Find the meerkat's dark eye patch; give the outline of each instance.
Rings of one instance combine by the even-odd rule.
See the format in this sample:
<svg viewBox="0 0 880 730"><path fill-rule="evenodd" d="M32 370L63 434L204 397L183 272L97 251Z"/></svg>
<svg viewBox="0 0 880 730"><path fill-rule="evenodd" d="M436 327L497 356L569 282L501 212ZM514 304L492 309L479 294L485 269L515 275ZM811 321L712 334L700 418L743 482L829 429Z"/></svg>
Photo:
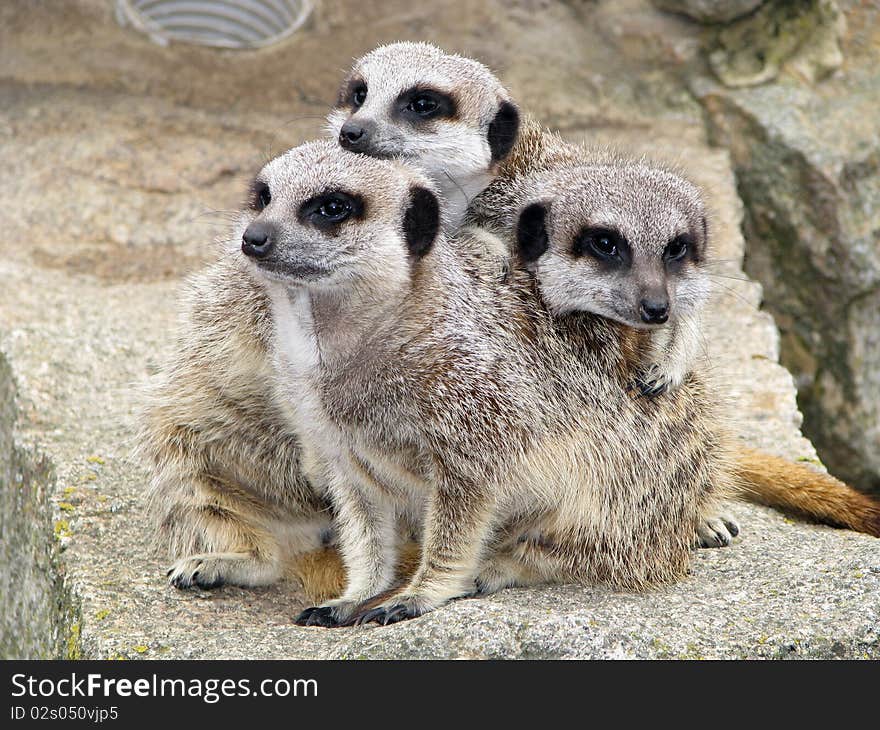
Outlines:
<svg viewBox="0 0 880 730"><path fill-rule="evenodd" d="M415 122L441 118L453 118L457 110L455 100L449 95L434 89L417 87L404 92L397 99L397 112L403 117Z"/></svg>
<svg viewBox="0 0 880 730"><path fill-rule="evenodd" d="M297 214L298 219L301 223L308 224L320 229L334 228L351 217L362 218L364 209L364 204L361 197L341 191L331 191L317 195L303 203L300 207Z"/></svg>
<svg viewBox="0 0 880 730"><path fill-rule="evenodd" d="M338 107L352 107L355 111L362 106L366 99L367 95L367 85L365 81L359 77L352 77L347 80L340 89L336 102Z"/></svg>
<svg viewBox="0 0 880 730"><path fill-rule="evenodd" d="M631 252L628 244L623 236L614 229L602 227L586 227L575 238L572 245L572 255L579 257L588 255L604 263L612 265L628 265L631 261Z"/></svg>
<svg viewBox="0 0 880 730"><path fill-rule="evenodd" d="M694 249L694 240L689 234L683 234L676 237L669 242L666 247L663 254L663 260L668 264L680 262L684 260Z"/></svg>
<svg viewBox="0 0 880 730"><path fill-rule="evenodd" d="M410 199L403 220L403 230L409 251L416 257L421 257L428 253L436 238L440 227L440 209L438 199L430 190L415 185L410 192Z"/></svg>
<svg viewBox="0 0 880 730"><path fill-rule="evenodd" d="M271 195L269 186L264 181L256 180L252 183L250 192L249 207L253 210L259 212L266 208L271 201Z"/></svg>
<svg viewBox="0 0 880 730"><path fill-rule="evenodd" d="M547 204L537 202L526 206L521 212L517 224L516 234L517 238L517 247L520 258L526 262L531 262L536 260L547 251L549 244L549 237L546 226L546 218L548 211Z"/></svg>
<svg viewBox="0 0 880 730"><path fill-rule="evenodd" d="M497 112L489 126L487 137L491 153L492 162L497 162L505 158L511 151L516 141L519 127L519 113L515 105L506 101L501 103Z"/></svg>

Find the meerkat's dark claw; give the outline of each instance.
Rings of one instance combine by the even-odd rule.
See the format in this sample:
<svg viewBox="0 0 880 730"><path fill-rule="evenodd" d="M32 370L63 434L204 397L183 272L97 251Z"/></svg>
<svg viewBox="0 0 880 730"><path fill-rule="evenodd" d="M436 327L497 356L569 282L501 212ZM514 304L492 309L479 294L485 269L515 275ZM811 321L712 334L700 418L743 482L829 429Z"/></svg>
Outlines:
<svg viewBox="0 0 880 730"><path fill-rule="evenodd" d="M401 603L390 606L382 606L368 611L360 615L354 620L357 625L369 623L377 623L384 626L415 618L420 616L425 612L411 605Z"/></svg>
<svg viewBox="0 0 880 730"><path fill-rule="evenodd" d="M696 545L700 548L716 548L729 546L740 531L738 524L733 518L726 515L717 515L719 516L705 519L697 528Z"/></svg>
<svg viewBox="0 0 880 730"><path fill-rule="evenodd" d="M357 614L350 619L348 623L350 625L358 625L358 626L373 622L375 620L384 615L386 609L382 608L374 608Z"/></svg>
<svg viewBox="0 0 880 730"><path fill-rule="evenodd" d="M413 606L402 604L397 604L385 609L384 613L385 615L378 620L383 625L388 625L410 619L419 617L423 612Z"/></svg>
<svg viewBox="0 0 880 730"><path fill-rule="evenodd" d="M655 381L651 382L647 382L637 378L630 386L630 390L636 391L641 395L645 397L655 397L668 391L668 385L664 382L659 382Z"/></svg>
<svg viewBox="0 0 880 730"><path fill-rule="evenodd" d="M339 621L333 608L329 606L317 606L315 607L310 607L301 612L295 620L295 624L301 626L318 626L328 628L338 627L345 624Z"/></svg>

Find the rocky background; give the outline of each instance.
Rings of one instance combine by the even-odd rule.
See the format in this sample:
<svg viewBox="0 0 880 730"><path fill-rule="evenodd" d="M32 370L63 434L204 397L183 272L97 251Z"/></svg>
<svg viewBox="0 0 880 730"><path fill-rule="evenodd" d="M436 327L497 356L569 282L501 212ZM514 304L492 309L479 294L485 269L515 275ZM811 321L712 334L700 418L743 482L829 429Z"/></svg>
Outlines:
<svg viewBox="0 0 880 730"><path fill-rule="evenodd" d="M731 549L699 553L692 577L671 589L637 597L575 586L505 592L482 601L464 601L402 626L325 632L290 626L304 599L291 582L263 590L182 593L165 586L161 560L148 552L142 497L145 469L131 455L136 386L170 347L179 279L207 259L252 174L272 155L321 133L322 120L351 59L386 41L422 38L481 59L497 71L523 106L570 138L608 143L678 162L707 190L714 209L719 258L707 344L733 395L732 408L747 441L794 459L817 461L794 401L795 384L807 434L830 470L869 491L880 488L880 4L863 0L741 1L687 0L455 0L421 5L402 0L321 0L302 30L275 46L256 51L223 51L179 44L162 47L130 28L119 27L110 0L13 1L0 4L0 388L0 656L122 657L358 657L362 656L637 657L880 656L880 552L873 538L795 523L765 509L736 505L744 532Z"/></svg>

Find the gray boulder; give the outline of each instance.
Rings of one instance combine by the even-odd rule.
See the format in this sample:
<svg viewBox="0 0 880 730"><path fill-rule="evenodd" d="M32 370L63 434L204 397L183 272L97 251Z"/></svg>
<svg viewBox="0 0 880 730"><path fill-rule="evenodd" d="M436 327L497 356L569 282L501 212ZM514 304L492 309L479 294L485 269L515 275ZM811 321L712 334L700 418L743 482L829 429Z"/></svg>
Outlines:
<svg viewBox="0 0 880 730"><path fill-rule="evenodd" d="M726 23L750 13L760 6L766 0L652 0L653 4L663 10L683 15L702 23Z"/></svg>
<svg viewBox="0 0 880 730"><path fill-rule="evenodd" d="M880 489L880 152L880 75L872 69L815 89L797 80L744 90L731 91L710 83L697 83L696 89L708 113L713 141L729 148L737 175L739 190L746 207L747 271L765 284L765 303L785 330L785 360L797 373L806 432L816 443L831 471L867 489Z"/></svg>

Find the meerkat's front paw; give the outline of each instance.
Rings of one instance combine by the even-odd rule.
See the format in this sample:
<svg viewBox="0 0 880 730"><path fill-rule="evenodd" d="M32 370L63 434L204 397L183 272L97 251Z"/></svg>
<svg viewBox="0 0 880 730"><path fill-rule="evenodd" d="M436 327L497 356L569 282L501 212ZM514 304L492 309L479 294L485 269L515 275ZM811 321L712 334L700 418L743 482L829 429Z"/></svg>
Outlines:
<svg viewBox="0 0 880 730"><path fill-rule="evenodd" d="M382 625L388 625L402 621L416 618L436 608L431 602L417 594L400 593L392 597L385 602L374 608L369 608L356 613L350 620L350 625L359 625L373 622Z"/></svg>
<svg viewBox="0 0 880 730"><path fill-rule="evenodd" d="M206 589L213 589L228 584L249 587L267 585L279 579L280 571L276 565L269 561L257 558L247 553L206 553L192 555L178 560L169 568L166 574L171 584L180 589L195 587Z"/></svg>
<svg viewBox="0 0 880 730"><path fill-rule="evenodd" d="M642 373L634 378L628 389L636 392L645 397L654 397L674 389L677 384L669 374L662 369L656 366L651 366Z"/></svg>
<svg viewBox="0 0 880 730"><path fill-rule="evenodd" d="M699 520L696 531L696 546L702 548L715 548L729 546L734 538L740 533L739 525L733 517L724 513L706 516Z"/></svg>
<svg viewBox="0 0 880 730"><path fill-rule="evenodd" d="M360 604L354 601L338 599L333 601L329 601L321 605L307 608L298 615L294 622L300 626L318 626L326 628L333 628L350 625L350 620Z"/></svg>

